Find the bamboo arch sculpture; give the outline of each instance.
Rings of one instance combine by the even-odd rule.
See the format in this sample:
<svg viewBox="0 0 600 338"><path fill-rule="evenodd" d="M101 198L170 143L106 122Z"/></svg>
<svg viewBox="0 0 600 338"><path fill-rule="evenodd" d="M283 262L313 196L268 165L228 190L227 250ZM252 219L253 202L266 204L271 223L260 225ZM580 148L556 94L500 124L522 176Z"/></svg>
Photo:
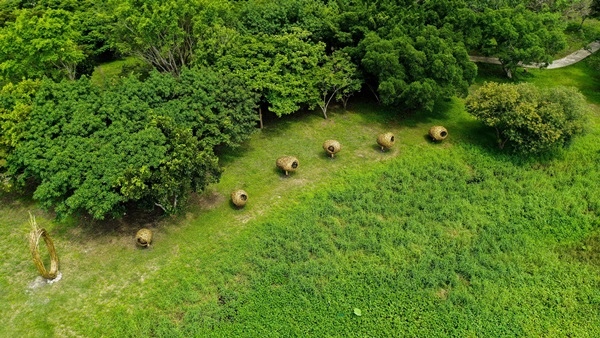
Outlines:
<svg viewBox="0 0 600 338"><path fill-rule="evenodd" d="M30 214L30 223L33 228L29 235L29 243L33 261L41 276L47 279L55 279L58 274L59 261L53 242L45 229L37 227L35 217ZM50 271L47 271L39 251L39 242L42 237L49 251L51 263L50 263Z"/></svg>

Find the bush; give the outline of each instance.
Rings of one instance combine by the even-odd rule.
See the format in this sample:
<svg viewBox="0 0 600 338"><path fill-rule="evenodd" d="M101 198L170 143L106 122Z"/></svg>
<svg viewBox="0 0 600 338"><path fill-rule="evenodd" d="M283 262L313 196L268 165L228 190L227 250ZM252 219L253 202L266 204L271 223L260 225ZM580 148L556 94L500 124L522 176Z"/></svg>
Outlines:
<svg viewBox="0 0 600 338"><path fill-rule="evenodd" d="M540 89L530 84L500 84L491 82L485 84L469 96L466 101L466 108L469 113L482 120L484 124L495 128L499 146L501 150L509 141L515 150L524 153L537 153L546 151L566 145L574 136L583 132L585 109L585 99L579 91L573 88L562 87L546 89Z"/></svg>

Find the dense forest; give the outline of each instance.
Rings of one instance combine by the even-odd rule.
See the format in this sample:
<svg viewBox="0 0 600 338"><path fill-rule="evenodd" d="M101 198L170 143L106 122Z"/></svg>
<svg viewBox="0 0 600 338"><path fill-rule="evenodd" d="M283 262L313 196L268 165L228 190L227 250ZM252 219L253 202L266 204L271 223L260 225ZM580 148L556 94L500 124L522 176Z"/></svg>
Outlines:
<svg viewBox="0 0 600 338"><path fill-rule="evenodd" d="M122 215L131 204L148 209L156 207L172 214L182 205L190 192L203 190L208 184L218 181L221 171L215 150L220 146L236 147L261 125L263 112L280 116L318 107L325 119L332 101L345 105L359 91L382 104L397 107L399 112L431 111L437 101L455 96L465 96L478 71L468 55L497 56L507 77L517 77L519 65L535 63L543 67L566 46L565 21L583 22L600 14L600 3L595 0L391 0L374 2L365 0L259 0L237 1L209 0L93 0L8 0L0 4L0 180L3 189L33 191L33 198L45 207L55 210L59 217L83 212L97 219ZM89 79L97 65L132 56L138 61L123 71L116 82L97 84Z"/></svg>

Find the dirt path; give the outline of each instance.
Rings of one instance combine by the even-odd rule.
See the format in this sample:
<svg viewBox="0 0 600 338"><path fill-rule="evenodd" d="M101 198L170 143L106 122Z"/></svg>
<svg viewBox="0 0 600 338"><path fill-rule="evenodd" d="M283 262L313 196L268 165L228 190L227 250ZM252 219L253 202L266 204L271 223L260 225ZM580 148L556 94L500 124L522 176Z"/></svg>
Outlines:
<svg viewBox="0 0 600 338"><path fill-rule="evenodd" d="M560 59L553 61L546 69L555 69L564 67L569 66L578 62L582 60L600 49L600 41L595 41L590 44L585 48L579 50ZM470 60L474 62L488 63L493 64L500 64L498 58L491 57L473 56L469 56ZM539 64L529 64L527 65L523 65L523 67L530 68L539 68Z"/></svg>

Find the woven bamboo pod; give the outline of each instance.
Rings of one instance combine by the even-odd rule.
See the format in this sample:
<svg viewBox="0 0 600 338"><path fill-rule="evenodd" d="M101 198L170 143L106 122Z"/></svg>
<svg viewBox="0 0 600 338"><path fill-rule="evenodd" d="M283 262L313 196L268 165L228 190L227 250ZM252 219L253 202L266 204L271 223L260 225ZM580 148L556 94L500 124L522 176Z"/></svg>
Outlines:
<svg viewBox="0 0 600 338"><path fill-rule="evenodd" d="M339 152L341 149L341 145L338 141L334 140L326 140L323 145L323 149L333 158L335 154Z"/></svg>
<svg viewBox="0 0 600 338"><path fill-rule="evenodd" d="M243 190L236 190L231 193L231 197L233 204L237 206L238 207L244 207L247 202L248 198L248 194Z"/></svg>
<svg viewBox="0 0 600 338"><path fill-rule="evenodd" d="M299 162L297 158L293 156L284 156L279 158L278 158L276 162L277 167L285 171L286 177L288 174L288 172L292 171L292 172L296 170L299 166Z"/></svg>
<svg viewBox="0 0 600 338"><path fill-rule="evenodd" d="M435 141L441 141L445 139L448 135L448 133L447 129L442 126L434 126L430 128L429 132L429 136Z"/></svg>
<svg viewBox="0 0 600 338"><path fill-rule="evenodd" d="M54 279L57 277L58 273L59 260L53 243L46 230L37 228L37 225L34 217L30 215L30 223L33 228L29 236L29 241L30 249L34 263L40 274L43 278L50 279ZM39 250L39 242L40 238L43 238L49 253L51 262L49 272L46 268L41 257Z"/></svg>
<svg viewBox="0 0 600 338"><path fill-rule="evenodd" d="M152 241L152 238L153 234L151 230L145 228L141 228L136 234L136 244L142 247L149 247Z"/></svg>
<svg viewBox="0 0 600 338"><path fill-rule="evenodd" d="M395 136L390 132L386 132L388 133L380 134L377 139L377 142L381 148L382 152L383 151L392 147L395 142Z"/></svg>

